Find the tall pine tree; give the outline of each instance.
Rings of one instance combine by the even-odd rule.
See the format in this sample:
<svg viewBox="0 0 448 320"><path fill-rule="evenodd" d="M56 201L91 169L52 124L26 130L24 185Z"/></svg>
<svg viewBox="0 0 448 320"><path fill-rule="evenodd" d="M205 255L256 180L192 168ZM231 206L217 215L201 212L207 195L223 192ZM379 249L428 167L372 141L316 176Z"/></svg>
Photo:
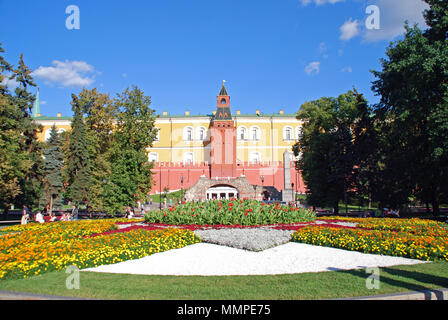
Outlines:
<svg viewBox="0 0 448 320"><path fill-rule="evenodd" d="M59 134L57 132L54 124L50 132L50 137L47 142L47 146L44 152L44 177L43 182L44 190L42 200L41 199L43 205L50 204L50 213L54 207L58 208L62 208L62 186L63 188L62 179L63 155L61 149Z"/></svg>
<svg viewBox="0 0 448 320"><path fill-rule="evenodd" d="M0 206L6 210L11 204L20 205L25 204L31 207L38 204L41 191L42 169L42 151L43 145L37 140L37 133L42 130L41 126L34 122L31 116L31 111L35 98L28 90L35 85L30 70L25 64L21 54L18 67L14 68L0 55L0 163ZM12 94L8 89L6 85L2 83L6 78L19 84ZM4 52L0 44L0 53Z"/></svg>
<svg viewBox="0 0 448 320"><path fill-rule="evenodd" d="M66 162L64 175L68 185L66 195L74 204L87 203L89 199L90 171L89 154L89 144L87 134L87 129L83 117L82 107L77 96L73 94L72 97L72 108L74 112L74 117L71 126L71 131L69 137L69 144L65 154Z"/></svg>

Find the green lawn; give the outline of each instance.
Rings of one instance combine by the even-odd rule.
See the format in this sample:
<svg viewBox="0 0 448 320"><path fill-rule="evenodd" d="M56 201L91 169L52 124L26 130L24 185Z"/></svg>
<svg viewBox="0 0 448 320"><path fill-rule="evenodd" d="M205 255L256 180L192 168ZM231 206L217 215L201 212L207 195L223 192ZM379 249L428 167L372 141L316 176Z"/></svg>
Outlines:
<svg viewBox="0 0 448 320"><path fill-rule="evenodd" d="M182 192L181 190L173 192L167 194L167 202L169 205L169 200L172 199L174 205L177 201L181 200L182 196L185 191ZM164 197L165 195L163 192L160 196L160 194L151 195L151 199L152 199L154 203L159 203L164 201Z"/></svg>
<svg viewBox="0 0 448 320"><path fill-rule="evenodd" d="M380 268L380 290L370 290L366 288L366 279L370 274L366 273L364 269L345 271L331 271L327 272L269 276L215 276L211 277L193 276L154 276L111 274L84 272L80 272L80 290L68 290L65 286L67 276L66 272L55 272L46 274L28 279L16 280L0 280L0 290L52 295L102 299L133 299L170 300L197 299L206 300L211 299L222 300L226 299L239 300L283 300L340 298L422 290L448 287L448 262L434 262L417 265Z"/></svg>

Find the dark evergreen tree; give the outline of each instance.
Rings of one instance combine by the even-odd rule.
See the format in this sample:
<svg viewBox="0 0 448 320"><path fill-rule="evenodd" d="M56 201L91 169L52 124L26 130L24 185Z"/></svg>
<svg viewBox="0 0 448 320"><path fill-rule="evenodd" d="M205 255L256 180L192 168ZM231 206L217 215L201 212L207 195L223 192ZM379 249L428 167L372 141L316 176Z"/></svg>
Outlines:
<svg viewBox="0 0 448 320"><path fill-rule="evenodd" d="M43 181L44 189L42 201L43 206L44 205L50 204L50 212L55 208L62 208L62 186L63 188L62 179L63 155L61 149L59 135L54 124L50 132L50 137L47 142L47 146L44 152L44 177Z"/></svg>
<svg viewBox="0 0 448 320"><path fill-rule="evenodd" d="M15 81L18 85L13 95L4 84L0 84L0 124L1 128L0 139L1 148L0 155L0 186L1 196L0 204L4 209L12 204L19 206L25 204L31 207L37 205L42 189L42 145L37 138L37 133L43 129L31 117L31 111L35 98L29 91L29 87L35 86L30 70L25 64L21 54L18 67L14 68L6 62L4 58L0 56L0 83L7 77L10 81ZM4 51L0 45L0 53Z"/></svg>
<svg viewBox="0 0 448 320"><path fill-rule="evenodd" d="M66 151L66 165L64 175L67 182L67 190L66 195L74 204L87 203L89 199L90 171L89 156L89 143L87 135L87 129L83 117L82 107L77 96L73 94L72 97L72 108L74 112L74 116L71 127L72 127L69 137L68 147Z"/></svg>

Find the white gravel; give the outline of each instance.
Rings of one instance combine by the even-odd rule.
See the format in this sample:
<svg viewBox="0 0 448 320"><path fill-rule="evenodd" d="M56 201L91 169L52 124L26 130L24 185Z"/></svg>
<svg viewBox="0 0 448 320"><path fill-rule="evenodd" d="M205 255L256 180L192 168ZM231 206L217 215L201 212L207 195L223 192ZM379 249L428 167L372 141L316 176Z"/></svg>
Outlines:
<svg viewBox="0 0 448 320"><path fill-rule="evenodd" d="M247 228L243 229L237 228L222 229L218 230L214 229L208 230L196 230L195 233L201 238L202 242L228 246L234 248L255 251L261 251L283 244L288 243L291 239L291 235L295 231L287 230L278 230L265 227L259 228Z"/></svg>
<svg viewBox="0 0 448 320"><path fill-rule="evenodd" d="M127 261L110 265L105 265L94 268L83 269L85 271L150 275L198 275L209 276L287 274L354 269L370 267L381 267L425 263L422 261L397 257L369 254L333 248L316 246L291 242L259 252L250 251L206 243L199 243L182 248L154 254L140 259Z"/></svg>

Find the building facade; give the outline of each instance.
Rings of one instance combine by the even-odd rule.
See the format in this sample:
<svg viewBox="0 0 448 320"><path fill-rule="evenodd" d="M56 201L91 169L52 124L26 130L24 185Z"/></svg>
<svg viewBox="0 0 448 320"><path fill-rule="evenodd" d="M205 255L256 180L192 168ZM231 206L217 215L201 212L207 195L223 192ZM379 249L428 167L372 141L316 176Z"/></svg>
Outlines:
<svg viewBox="0 0 448 320"><path fill-rule="evenodd" d="M163 193L167 188L171 191L186 190L187 200L229 197L243 197L261 199L285 199L285 192L305 193L305 187L300 174L291 161L295 161L291 146L300 138L302 123L296 119L296 114L286 114L282 111L270 114L262 113L258 110L253 114L243 114L239 111L232 113L230 105L230 98L224 84L217 97L217 108L210 114L192 115L187 110L184 115L170 115L165 111L156 119L155 125L158 130L158 136L152 147L147 147L148 161L154 162L154 181L151 194ZM54 123L59 131L70 131L71 118L63 117L59 114L55 117L43 117L37 114L35 120L43 125L44 129L40 137L41 141L47 139Z"/></svg>

